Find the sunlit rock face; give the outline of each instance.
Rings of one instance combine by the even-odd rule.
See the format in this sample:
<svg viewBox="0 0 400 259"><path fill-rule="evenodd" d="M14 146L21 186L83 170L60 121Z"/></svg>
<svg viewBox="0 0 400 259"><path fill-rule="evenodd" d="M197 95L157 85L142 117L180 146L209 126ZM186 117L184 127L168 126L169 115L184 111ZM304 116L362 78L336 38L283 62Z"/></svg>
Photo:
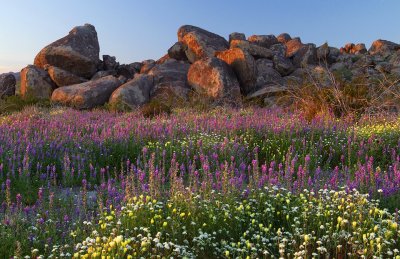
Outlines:
<svg viewBox="0 0 400 259"><path fill-rule="evenodd" d="M194 90L200 94L219 102L227 101L237 103L239 103L241 98L239 83L233 71L229 65L220 59L213 57L215 58L206 58L197 61L191 65L188 74L188 80L189 84Z"/></svg>
<svg viewBox="0 0 400 259"><path fill-rule="evenodd" d="M237 77L239 81L241 88L242 93L246 94L250 92L255 89L257 78L257 68L255 60L248 52L243 50L239 48L233 48L224 51L216 52L216 57L224 61L231 66Z"/></svg>
<svg viewBox="0 0 400 259"><path fill-rule="evenodd" d="M216 51L220 51L225 50L229 48L229 44L227 40L222 37L218 35L197 27L189 25L185 25L180 27L178 31L178 41L182 43L187 46L186 53L188 60L192 63L200 59L208 57L213 57Z"/></svg>

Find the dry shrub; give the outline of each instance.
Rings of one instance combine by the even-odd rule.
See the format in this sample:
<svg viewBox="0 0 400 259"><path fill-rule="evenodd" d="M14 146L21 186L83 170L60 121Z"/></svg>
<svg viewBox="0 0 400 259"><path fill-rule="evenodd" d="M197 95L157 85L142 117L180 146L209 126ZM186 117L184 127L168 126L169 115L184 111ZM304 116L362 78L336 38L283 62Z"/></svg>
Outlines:
<svg viewBox="0 0 400 259"><path fill-rule="evenodd" d="M302 112L307 119L310 120L322 114L332 114L337 117L353 116L358 117L366 113L398 112L400 107L400 88L399 79L382 74L375 78L371 79L365 75L354 77L347 81L342 74L334 73L325 68L323 72L323 76L308 72L302 84L293 84L289 87L288 94L293 101L292 109L296 109Z"/></svg>

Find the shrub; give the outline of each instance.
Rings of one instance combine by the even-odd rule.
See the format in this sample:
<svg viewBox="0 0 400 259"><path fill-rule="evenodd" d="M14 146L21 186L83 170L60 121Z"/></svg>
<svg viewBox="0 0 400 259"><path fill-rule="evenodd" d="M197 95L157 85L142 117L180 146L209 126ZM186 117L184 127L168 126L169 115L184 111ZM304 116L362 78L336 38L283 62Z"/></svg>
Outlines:
<svg viewBox="0 0 400 259"><path fill-rule="evenodd" d="M288 94L293 101L292 109L300 110L309 121L321 114L332 114L336 117L341 117L350 116L359 117L365 113L371 114L375 113L399 111L400 91L400 79L382 74L370 79L367 75L355 76L350 76L351 71L341 71L334 73L325 68L319 73L315 73L307 68L307 75L304 79L302 84L292 84L288 90Z"/></svg>
<svg viewBox="0 0 400 259"><path fill-rule="evenodd" d="M0 114L4 114L22 110L26 107L32 106L45 107L50 107L50 101L48 100L40 100L35 98L31 96L27 96L23 98L18 95L14 95L16 96L10 96L3 99L0 99Z"/></svg>

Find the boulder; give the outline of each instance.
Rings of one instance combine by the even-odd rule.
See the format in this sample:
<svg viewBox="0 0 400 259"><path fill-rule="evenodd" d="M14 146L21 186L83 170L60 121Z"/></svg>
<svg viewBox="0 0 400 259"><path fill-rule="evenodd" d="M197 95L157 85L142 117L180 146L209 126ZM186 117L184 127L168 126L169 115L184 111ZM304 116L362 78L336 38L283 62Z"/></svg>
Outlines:
<svg viewBox="0 0 400 259"><path fill-rule="evenodd" d="M279 44L275 44L270 47L270 49L274 54L275 55L285 56L286 52L286 48L287 49L285 45L281 43L277 43Z"/></svg>
<svg viewBox="0 0 400 259"><path fill-rule="evenodd" d="M154 66L148 73L154 77L154 85L165 84L175 84L183 87L187 87L187 75L190 65L188 63L171 59L166 62L162 64Z"/></svg>
<svg viewBox="0 0 400 259"><path fill-rule="evenodd" d="M141 68L143 65L143 63L141 62L135 62L128 65L135 73L140 73Z"/></svg>
<svg viewBox="0 0 400 259"><path fill-rule="evenodd" d="M355 45L353 44L355 43L349 43L345 44L345 46L340 48L340 53L345 53L350 54L352 49L353 49Z"/></svg>
<svg viewBox="0 0 400 259"><path fill-rule="evenodd" d="M116 60L116 57L114 56L107 55L103 55L103 69L101 70L116 70L119 64Z"/></svg>
<svg viewBox="0 0 400 259"><path fill-rule="evenodd" d="M227 41L222 37L218 35L197 27L189 25L185 25L180 27L178 31L178 40L187 46L186 53L188 60L192 63L200 59L208 57L214 57L215 52L224 50L228 49L229 45Z"/></svg>
<svg viewBox="0 0 400 259"><path fill-rule="evenodd" d="M270 50L245 40L232 40L230 44L230 48L239 48L247 52L255 58L257 59L260 58L272 58L274 53Z"/></svg>
<svg viewBox="0 0 400 259"><path fill-rule="evenodd" d="M287 33L283 33L277 36L278 43L279 42L281 43L284 44L291 40L292 39L290 35Z"/></svg>
<svg viewBox="0 0 400 259"><path fill-rule="evenodd" d="M241 102L241 96L239 83L232 69L223 61L214 57L212 58L207 58L197 61L191 65L188 74L188 83L198 93L218 102L232 102L238 104Z"/></svg>
<svg viewBox="0 0 400 259"><path fill-rule="evenodd" d="M57 87L51 79L48 73L44 70L32 65L30 65L21 70L21 82L20 93L23 98L28 96L33 97L39 99L49 99L51 95L53 90Z"/></svg>
<svg viewBox="0 0 400 259"><path fill-rule="evenodd" d="M232 41L235 40L246 40L245 34L243 33L234 32L230 34L229 37L229 43L230 45Z"/></svg>
<svg viewBox="0 0 400 259"><path fill-rule="evenodd" d="M304 67L309 65L313 65L317 64L317 50L314 44L305 44L296 52L293 58L293 62L294 66L299 67Z"/></svg>
<svg viewBox="0 0 400 259"><path fill-rule="evenodd" d="M174 59L171 59L166 62L162 64L154 66L147 74L153 76L154 86L150 94L151 98L159 98L163 97L171 99L178 98L186 99L190 89L190 86L188 85L187 76L189 70L190 64L182 61L178 61ZM162 96L165 92L168 92L168 96Z"/></svg>
<svg viewBox="0 0 400 259"><path fill-rule="evenodd" d="M0 98L4 98L3 97L15 95L16 87L16 80L15 76L11 73L6 73L8 74L1 74L0 77Z"/></svg>
<svg viewBox="0 0 400 259"><path fill-rule="evenodd" d="M133 109L150 101L150 93L153 87L153 76L148 75L144 74L137 74L135 78L122 85L115 90L112 94L109 100L109 104L113 107L117 108L118 107L130 107L128 108Z"/></svg>
<svg viewBox="0 0 400 259"><path fill-rule="evenodd" d="M368 52L364 43L358 43L360 44L356 44L353 48L351 53L354 54L358 55L359 54L366 54Z"/></svg>
<svg viewBox="0 0 400 259"><path fill-rule="evenodd" d="M296 38L290 40L285 43L286 49L286 57L288 57L289 58L294 56L297 52L303 45L300 39Z"/></svg>
<svg viewBox="0 0 400 259"><path fill-rule="evenodd" d="M274 35L253 35L248 38L249 43L250 42L252 42L260 46L265 48L269 48L273 45L279 43L277 39Z"/></svg>
<svg viewBox="0 0 400 259"><path fill-rule="evenodd" d="M73 107L79 109L89 109L93 108L97 106L104 105L109 99L111 95L121 84L120 80L112 76L107 76L96 80L74 85L66 86L58 88L54 91L51 97L52 102L61 104Z"/></svg>
<svg viewBox="0 0 400 259"><path fill-rule="evenodd" d="M141 74L145 74L149 72L156 64L156 62L154 60L150 59L148 60L144 60L142 63L142 65L140 71Z"/></svg>
<svg viewBox="0 0 400 259"><path fill-rule="evenodd" d="M366 50L365 44L361 43L357 44L351 43L347 43L344 47L340 48L340 53L352 54L356 54L356 55L360 54L364 54L367 53L367 48Z"/></svg>
<svg viewBox="0 0 400 259"><path fill-rule="evenodd" d="M326 43L317 48L317 58L320 63L326 63L330 65L336 62L338 57L340 54L340 50L336 48L332 47L331 47Z"/></svg>
<svg viewBox="0 0 400 259"><path fill-rule="evenodd" d="M290 59L286 58L285 56L279 55L275 55L273 59L274 67L282 76L286 76L293 72L295 68L294 67Z"/></svg>
<svg viewBox="0 0 400 259"><path fill-rule="evenodd" d="M48 73L52 81L59 87L76 84L82 83L87 81L87 79L78 76L71 73L60 68L48 65L47 66L46 64L45 69Z"/></svg>
<svg viewBox="0 0 400 259"><path fill-rule="evenodd" d="M386 57L392 54L396 51L400 49L400 45L392 42L391 41L383 40L380 39L373 42L369 50L367 51L372 55L376 55L378 54Z"/></svg>
<svg viewBox="0 0 400 259"><path fill-rule="evenodd" d="M273 84L278 85L283 84L282 77L279 72L278 72L273 68L273 64L270 60L266 59L260 59L256 61L257 69L257 89L259 89L265 86L265 85L269 85Z"/></svg>
<svg viewBox="0 0 400 259"><path fill-rule="evenodd" d="M174 59L177 60L187 61L187 59L186 54L187 46L180 42L176 42L173 46L168 49L168 53L169 57Z"/></svg>
<svg viewBox="0 0 400 259"><path fill-rule="evenodd" d="M250 92L255 88L257 79L257 70L256 63L253 57L247 52L239 48L233 48L224 51L216 52L216 57L222 60L231 66L237 77L239 81L242 93L246 94Z"/></svg>
<svg viewBox="0 0 400 259"><path fill-rule="evenodd" d="M119 76L123 76L128 79L128 80L133 78L136 73L138 73L135 62L134 64L123 64L118 66L116 70L116 74Z"/></svg>
<svg viewBox="0 0 400 259"><path fill-rule="evenodd" d="M52 43L41 50L35 58L34 65L44 69L44 66L48 64L62 69L84 78L91 78L97 70L99 59L99 44L95 27L89 24L85 24L84 26L77 26L70 31L68 35Z"/></svg>
<svg viewBox="0 0 400 259"><path fill-rule="evenodd" d="M257 70L258 74L261 71L266 70L270 68L273 68L274 66L274 64L272 60L268 59L258 59L256 62Z"/></svg>
<svg viewBox="0 0 400 259"><path fill-rule="evenodd" d="M246 99L250 100L253 99L267 96L272 95L274 95L278 93L282 93L287 91L287 88L283 86L271 84L272 85L267 85L256 91L246 96Z"/></svg>
<svg viewBox="0 0 400 259"><path fill-rule="evenodd" d="M117 75L117 71L113 70L110 70L106 71L99 71L90 79L92 80L96 80L103 77L110 76L110 75L115 76Z"/></svg>

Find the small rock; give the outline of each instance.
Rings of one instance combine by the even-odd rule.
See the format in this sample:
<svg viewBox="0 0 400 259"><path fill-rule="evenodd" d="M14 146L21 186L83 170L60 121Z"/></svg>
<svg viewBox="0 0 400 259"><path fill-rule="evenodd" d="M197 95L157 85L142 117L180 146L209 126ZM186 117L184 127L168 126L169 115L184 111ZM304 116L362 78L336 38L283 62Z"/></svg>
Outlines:
<svg viewBox="0 0 400 259"><path fill-rule="evenodd" d="M282 76L286 76L293 72L295 68L294 67L290 59L280 55L275 55L273 60L274 66L274 67Z"/></svg>
<svg viewBox="0 0 400 259"><path fill-rule="evenodd" d="M233 48L239 48L247 52L255 58L257 59L262 58L272 58L274 53L270 50L245 40L232 40L230 46L231 50Z"/></svg>
<svg viewBox="0 0 400 259"><path fill-rule="evenodd" d="M286 49L286 57L288 57L289 58L294 56L299 50L303 45L300 40L301 39L295 38L291 40L290 40L285 43Z"/></svg>
<svg viewBox="0 0 400 259"><path fill-rule="evenodd" d="M115 56L103 55L103 70L107 70L105 71L112 70L116 70L119 64L116 60L116 58Z"/></svg>
<svg viewBox="0 0 400 259"><path fill-rule="evenodd" d="M253 35L248 38L249 43L250 42L252 42L260 46L265 48L269 48L273 45L279 43L277 39L274 35Z"/></svg>
<svg viewBox="0 0 400 259"><path fill-rule="evenodd" d="M245 34L243 33L234 32L230 34L229 37L229 43L230 45L232 41L235 40L246 40Z"/></svg>
<svg viewBox="0 0 400 259"><path fill-rule="evenodd" d="M178 60L186 61L188 60L186 56L186 54L187 46L185 45L181 42L176 42L173 46L168 49L168 53L169 57Z"/></svg>
<svg viewBox="0 0 400 259"><path fill-rule="evenodd" d="M278 43L279 42L281 43L284 44L291 40L292 39L290 35L287 33L283 33L277 36Z"/></svg>

